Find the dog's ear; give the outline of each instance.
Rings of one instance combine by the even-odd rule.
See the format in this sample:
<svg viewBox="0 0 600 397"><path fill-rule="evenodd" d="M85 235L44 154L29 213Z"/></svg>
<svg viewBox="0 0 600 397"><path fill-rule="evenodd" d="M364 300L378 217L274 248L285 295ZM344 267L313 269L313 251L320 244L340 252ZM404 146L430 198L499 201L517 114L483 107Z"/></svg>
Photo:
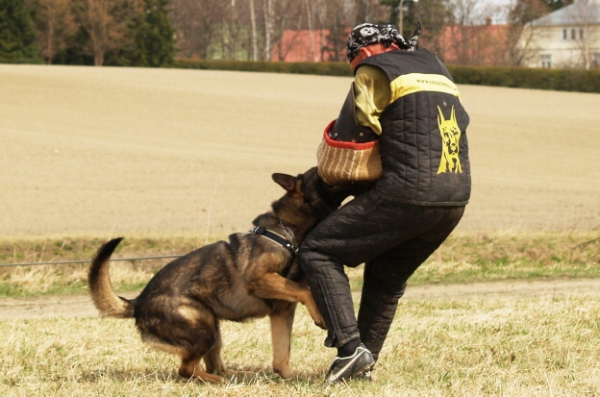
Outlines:
<svg viewBox="0 0 600 397"><path fill-rule="evenodd" d="M275 173L271 175L274 182L275 182L285 189L286 191L291 192L295 190L296 186L296 177L290 175L279 173Z"/></svg>

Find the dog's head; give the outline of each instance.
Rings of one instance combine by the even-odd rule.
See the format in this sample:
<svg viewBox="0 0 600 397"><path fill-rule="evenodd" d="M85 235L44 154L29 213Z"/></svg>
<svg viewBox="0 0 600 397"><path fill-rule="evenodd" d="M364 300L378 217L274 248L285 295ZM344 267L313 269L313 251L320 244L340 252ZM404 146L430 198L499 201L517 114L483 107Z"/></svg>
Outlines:
<svg viewBox="0 0 600 397"><path fill-rule="evenodd" d="M313 167L304 173L294 177L294 176L278 173L272 174L272 179L278 184L286 190L286 194L281 198L273 203L272 207L276 215L285 223L311 228L326 217L332 212L339 207L345 198L352 194L351 190L345 187L337 188L328 187L321 178L317 171L317 167Z"/></svg>

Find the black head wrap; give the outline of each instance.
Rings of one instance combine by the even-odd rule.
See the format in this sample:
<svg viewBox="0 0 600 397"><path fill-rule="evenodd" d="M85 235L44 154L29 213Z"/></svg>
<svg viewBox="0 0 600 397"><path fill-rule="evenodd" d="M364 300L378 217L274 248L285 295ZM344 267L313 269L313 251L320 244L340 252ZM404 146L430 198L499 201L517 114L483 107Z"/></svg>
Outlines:
<svg viewBox="0 0 600 397"><path fill-rule="evenodd" d="M407 41L398 31L393 25L377 25L368 23L364 23L357 26L352 30L348 39L346 48L347 58L351 61L355 58L361 48L372 44L381 43L387 47L395 43L400 49L408 51L414 51L417 47L417 43L421 30L421 23L419 21L411 39Z"/></svg>

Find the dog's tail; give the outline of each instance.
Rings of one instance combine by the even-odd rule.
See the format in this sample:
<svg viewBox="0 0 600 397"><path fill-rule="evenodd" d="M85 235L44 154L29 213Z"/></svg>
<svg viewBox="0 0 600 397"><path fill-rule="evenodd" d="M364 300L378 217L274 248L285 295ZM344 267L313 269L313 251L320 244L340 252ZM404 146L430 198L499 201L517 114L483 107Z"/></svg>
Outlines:
<svg viewBox="0 0 600 397"><path fill-rule="evenodd" d="M107 242L98 249L97 253L92 262L88 275L88 282L92 299L95 306L100 312L102 316L107 316L121 318L129 318L133 317L134 311L134 301L123 298L116 295L112 287L109 271L109 262L111 255L123 238L116 238Z"/></svg>

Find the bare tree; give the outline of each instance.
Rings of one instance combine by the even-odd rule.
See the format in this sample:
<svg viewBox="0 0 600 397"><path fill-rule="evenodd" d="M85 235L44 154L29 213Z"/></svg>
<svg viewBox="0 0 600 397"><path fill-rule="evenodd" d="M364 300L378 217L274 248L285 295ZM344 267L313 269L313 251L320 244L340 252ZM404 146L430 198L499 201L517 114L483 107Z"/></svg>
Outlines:
<svg viewBox="0 0 600 397"><path fill-rule="evenodd" d="M353 3L345 0L326 0L324 3L325 8L320 15L320 21L322 24L322 28L328 31L326 41L322 47L322 59L332 61L345 61L344 50L348 35L349 30L355 25L356 19L355 8Z"/></svg>
<svg viewBox="0 0 600 397"><path fill-rule="evenodd" d="M264 17L264 36L265 40L264 55L264 60L271 60L272 42L272 37L275 23L274 19L274 15L275 5L276 0L264 0L264 5L263 9Z"/></svg>
<svg viewBox="0 0 600 397"><path fill-rule="evenodd" d="M35 5L37 11L35 15L35 21L38 31L38 39L41 45L42 55L47 59L47 63L51 64L55 55L68 47L78 28L76 21L71 9L71 0L36 0Z"/></svg>
<svg viewBox="0 0 600 397"><path fill-rule="evenodd" d="M536 46L537 39L540 35L540 31L537 26L532 23L535 20L548 13L548 5L539 0L520 0L508 11L510 29L507 38L507 52L510 62L517 67L527 62L531 59L538 56L539 50Z"/></svg>
<svg viewBox="0 0 600 397"><path fill-rule="evenodd" d="M447 2L440 0L432 0L427 2L419 2L409 17L415 25L417 20L422 21L423 27L420 43L434 52L443 60L449 63L467 65L495 65L507 63L507 27L493 24L492 16L498 13L501 9L482 7L481 1L471 0L454 0Z"/></svg>
<svg viewBox="0 0 600 397"><path fill-rule="evenodd" d="M328 15L327 9L325 6L325 0L313 0L314 5L313 9L316 13L317 28L321 31L325 29L325 21ZM320 35L319 46L318 44L320 57L319 55L320 62L325 60L326 39L324 35Z"/></svg>
<svg viewBox="0 0 600 397"><path fill-rule="evenodd" d="M304 0L303 5L304 3L307 17L307 22L309 34L311 48L312 58L313 61L317 61L318 57L316 49L316 45L314 27L313 18L314 20L313 13L312 4L310 0Z"/></svg>
<svg viewBox="0 0 600 397"><path fill-rule="evenodd" d="M275 18L274 28L272 32L272 43L276 44L281 42L283 35L286 30L293 30L297 31L306 27L306 22L304 9L305 7L305 1L287 0L277 0L277 7L275 13Z"/></svg>
<svg viewBox="0 0 600 397"><path fill-rule="evenodd" d="M75 0L73 6L76 18L79 24L89 36L89 43L86 49L94 58L94 64L97 66L103 66L105 54L109 51L118 49L132 43L134 38L131 29L132 23L143 11L143 5L142 0Z"/></svg>
<svg viewBox="0 0 600 397"><path fill-rule="evenodd" d="M571 38L579 54L579 59L574 59L572 64L563 66L583 68L587 70L591 68L594 62L594 54L600 53L600 45L598 44L600 35L600 27L598 22L600 19L600 3L590 0L579 0L576 4L572 5L567 11L567 17L571 27Z"/></svg>
<svg viewBox="0 0 600 397"><path fill-rule="evenodd" d="M457 58L457 63L467 65L476 64L473 44L477 36L478 30L473 27L481 23L484 17L480 14L476 0L453 0L449 3L453 10L454 19L454 23L452 27L452 36L454 39L449 44Z"/></svg>
<svg viewBox="0 0 600 397"><path fill-rule="evenodd" d="M419 41L420 45L425 47L431 50L438 55L441 59L445 59L446 52L449 44L445 40L444 30L446 26L451 26L455 24L453 15L445 0L432 0L428 1L419 1L414 9L414 13L410 13L407 17L407 22L412 26L416 26L416 21L421 21L423 28Z"/></svg>
<svg viewBox="0 0 600 397"><path fill-rule="evenodd" d="M354 24L365 22L380 23L385 19L381 11L387 11L385 6L382 6L380 1L376 0L354 0L355 3L354 8L354 15L355 19Z"/></svg>
<svg viewBox="0 0 600 397"><path fill-rule="evenodd" d="M223 25L228 12L228 4L222 1L206 0L174 0L173 24L177 32L178 46L179 51L186 57L198 57L202 59L209 59L215 46L215 38Z"/></svg>
<svg viewBox="0 0 600 397"><path fill-rule="evenodd" d="M247 34L246 28L248 23L246 8L246 5L240 0L231 0L227 16L224 18L222 34L221 35L221 44L223 57L229 59L239 59L242 55L246 40Z"/></svg>
<svg viewBox="0 0 600 397"><path fill-rule="evenodd" d="M366 21L379 22L385 8L379 4L379 0L233 0L224 1L204 0L174 0L173 23L177 32L177 41L180 54L190 57L210 58L214 56L237 58L247 50L247 59L258 60L271 60L274 53L280 59L284 59L291 47L288 42L281 44L282 35L288 30L286 38L294 35L288 31L296 31L298 38L302 36L301 30L309 30L313 60L342 60L344 47L348 32L355 23ZM327 30L328 35L319 34Z"/></svg>
<svg viewBox="0 0 600 397"><path fill-rule="evenodd" d="M254 0L250 0L250 5L251 31L251 36L252 56L252 60L257 62L258 58L258 45L256 16Z"/></svg>
<svg viewBox="0 0 600 397"><path fill-rule="evenodd" d="M308 36L313 38L312 52L314 55L314 33L311 29L312 23L312 17L306 10L308 4L308 0L303 0L299 2L292 0L278 0L277 7L274 18L274 28L272 32L273 53L278 60L285 60L289 52L293 50L296 46L297 42L303 38L304 29L307 25L306 19L308 19Z"/></svg>

